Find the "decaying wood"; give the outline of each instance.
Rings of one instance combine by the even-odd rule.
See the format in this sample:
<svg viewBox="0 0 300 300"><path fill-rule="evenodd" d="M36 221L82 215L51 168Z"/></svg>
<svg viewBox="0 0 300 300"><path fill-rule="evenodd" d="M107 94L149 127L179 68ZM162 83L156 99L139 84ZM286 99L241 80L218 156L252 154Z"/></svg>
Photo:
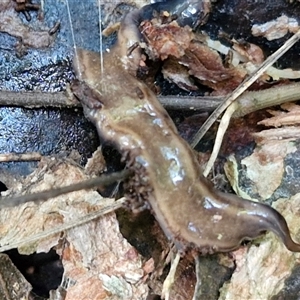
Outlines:
<svg viewBox="0 0 300 300"><path fill-rule="evenodd" d="M12 208L2 208L0 216L0 226L1 245L14 245L15 241L20 241L18 248L21 253L28 254L35 252L47 252L54 247L61 256L64 269L64 276L71 279L76 284L69 287L66 299L82 299L86 297L106 299L118 299L119 295L126 295L130 299L144 299L149 290L143 281L136 285L144 276L141 258L133 247L129 245L119 232L118 223L114 213L107 214L98 218L76 227L77 228L64 227L64 225L100 209L112 205L114 210L114 199L104 199L95 191L80 190L42 203L38 205L31 202ZM44 165L48 163L45 159L33 174L27 178L23 185L26 189L26 193L39 192L50 188L55 189L61 186L66 186L71 183L84 181L87 177L81 168L58 161L52 168L45 171ZM56 228L60 229L50 236L44 236L30 242L24 243L28 238L40 233ZM18 193L22 193L22 188L18 188ZM42 178L40 172L44 173ZM36 177L41 179L36 181ZM88 289L84 288L88 285Z"/></svg>
<svg viewBox="0 0 300 300"><path fill-rule="evenodd" d="M7 254L0 253L0 298L4 300L12 300L29 299L29 295L32 288L31 286L24 277L21 273L15 266L12 262Z"/></svg>

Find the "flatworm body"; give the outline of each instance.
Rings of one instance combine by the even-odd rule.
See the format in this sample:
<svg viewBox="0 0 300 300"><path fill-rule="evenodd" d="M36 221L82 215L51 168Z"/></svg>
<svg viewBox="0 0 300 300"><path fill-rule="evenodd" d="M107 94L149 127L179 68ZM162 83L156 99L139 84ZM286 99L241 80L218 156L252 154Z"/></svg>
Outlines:
<svg viewBox="0 0 300 300"><path fill-rule="evenodd" d="M183 252L187 249L195 248L202 253L226 252L236 249L244 239L253 239L267 231L272 231L280 237L288 249L292 251L300 251L300 245L295 243L291 238L287 224L282 215L268 205L242 199L234 195L222 193L214 189L201 174L201 169L192 149L178 134L174 124L151 90L134 76L140 60L140 50L132 46L140 41L138 24L141 14L141 9L128 14L122 23L117 44L110 52L104 55L104 64L101 69L99 54L83 50L78 50L78 63L75 67L77 74L81 81L73 86L73 91L81 101L84 108L85 115L94 123L101 137L113 143L123 155L127 162L127 166L133 170L135 174L127 184L127 191L131 198L149 203L150 208L167 237L174 242L178 250ZM130 47L134 50L128 54Z"/></svg>

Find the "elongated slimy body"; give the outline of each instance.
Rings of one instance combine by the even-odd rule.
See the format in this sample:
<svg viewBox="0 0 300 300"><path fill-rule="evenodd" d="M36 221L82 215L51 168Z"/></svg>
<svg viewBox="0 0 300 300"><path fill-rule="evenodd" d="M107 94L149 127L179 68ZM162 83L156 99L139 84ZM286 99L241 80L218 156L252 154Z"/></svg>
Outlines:
<svg viewBox="0 0 300 300"><path fill-rule="evenodd" d="M178 134L174 124L153 93L147 86L129 73L134 73L139 59L139 50L135 49L130 56L125 55L127 49L140 39L136 23L139 10L128 15L123 22L120 30L118 43L110 52L105 54L104 59L103 73L101 73L99 54L78 49L78 60L77 73L81 78L81 82L74 85L73 90L83 104L85 114L95 125L101 137L115 144L126 160L128 167L134 171L135 175L128 183L128 193L137 200L148 202L153 213L167 237L174 242L179 251L184 251L188 248L195 248L203 253L224 252L236 249L244 239L252 239L267 231L272 231L280 237L288 249L292 251L300 251L300 245L293 242L290 236L289 230L284 217L270 206L242 199L234 195L222 193L214 189L201 174L200 167L191 148Z"/></svg>

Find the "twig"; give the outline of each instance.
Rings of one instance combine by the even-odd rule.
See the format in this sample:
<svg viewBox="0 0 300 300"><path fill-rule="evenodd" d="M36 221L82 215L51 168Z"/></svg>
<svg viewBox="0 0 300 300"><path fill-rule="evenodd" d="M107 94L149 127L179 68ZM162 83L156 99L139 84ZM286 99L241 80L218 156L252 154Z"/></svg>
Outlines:
<svg viewBox="0 0 300 300"><path fill-rule="evenodd" d="M240 117L257 110L268 107L300 99L300 82L294 83L274 86L267 89L256 91L247 91L240 96L236 101L239 103L233 116L234 117ZM0 90L0 106L16 106L32 108L47 107L79 107L81 106L80 102L70 96L66 92L50 93L36 91L32 92L15 92ZM215 109L226 97L220 96L197 96L158 96L158 100L166 109L181 110L207 111Z"/></svg>
<svg viewBox="0 0 300 300"><path fill-rule="evenodd" d="M300 83L290 83L285 85L275 86L267 89L256 91L247 91L236 100L239 102L234 117L240 117L249 113L264 108L300 99ZM47 107L80 107L81 105L79 101L70 98L65 92L49 93L36 91L30 92L16 92L0 90L0 106L16 106L32 108ZM225 96L158 96L158 99L163 106L167 109L180 110L186 110L205 111L215 109L225 98Z"/></svg>
<svg viewBox="0 0 300 300"><path fill-rule="evenodd" d="M71 93L65 92L48 93L44 92L37 91L29 92L17 92L2 90L0 90L0 106L16 106L32 108L47 107L81 107L80 102L75 99L76 98L71 96Z"/></svg>
<svg viewBox="0 0 300 300"><path fill-rule="evenodd" d="M300 100L300 82L295 82L297 83L292 83L284 85L275 86L271 88L263 90L252 92L246 92L237 99L236 104L237 102L236 109L233 115L233 118L241 117L255 111L272 106L279 105L284 103L293 101Z"/></svg>
<svg viewBox="0 0 300 300"><path fill-rule="evenodd" d="M255 111L265 108L289 102L295 101L300 99L300 82L294 82L287 84L277 85L267 89L256 91L247 91L237 98L235 102L236 103L235 110L232 117L235 118L241 117ZM205 111L216 108L218 104L226 98L224 97L211 97L209 96L205 97L183 96L160 96L158 98L165 108L169 109L192 110L200 110Z"/></svg>
<svg viewBox="0 0 300 300"><path fill-rule="evenodd" d="M191 96L158 96L158 99L163 106L167 109L174 110L186 110L191 111L189 110L200 111L210 111L214 109L224 100L224 96L197 96L199 97Z"/></svg>
<svg viewBox="0 0 300 300"><path fill-rule="evenodd" d="M99 217L116 210L122 206L126 200L125 198L121 198L108 206L102 208L97 211L92 212L80 218L56 227L36 234L25 238L22 237L21 240L5 245L0 247L0 252L6 251L25 245L29 244L47 237L61 232L86 223L91 221Z"/></svg>
<svg viewBox="0 0 300 300"><path fill-rule="evenodd" d="M17 92L2 90L0 90L0 106L16 106L32 108L47 107L81 107L81 103L72 97L70 93L66 92L49 93L37 91L29 92ZM210 110L215 108L225 97L194 97L186 96L188 97L172 96L158 96L159 100L165 108L169 109L180 110Z"/></svg>
<svg viewBox="0 0 300 300"><path fill-rule="evenodd" d="M0 154L0 162L4 162L19 161L37 161L41 160L42 156L40 153L36 152L32 152L28 153L22 153L18 154L16 153L12 153Z"/></svg>
<svg viewBox="0 0 300 300"><path fill-rule="evenodd" d="M202 126L195 136L193 142L192 140L191 146L194 148L199 142L204 135L221 114L223 113L228 106L232 103L248 88L275 62L295 44L299 40L300 36L300 30L298 30L292 37L285 42L283 46L282 46L264 61L258 69L251 75L242 82L217 108L206 121Z"/></svg>
<svg viewBox="0 0 300 300"><path fill-rule="evenodd" d="M1 199L0 204L0 209L7 207L11 207L16 206L29 201L38 202L59 196L63 194L85 189L90 189L98 187L103 185L107 185L123 179L129 176L131 172L128 170L123 170L123 171L101 176L96 178L89 179L78 183L63 187L49 190L43 192L25 195L22 195L14 197L6 197Z"/></svg>

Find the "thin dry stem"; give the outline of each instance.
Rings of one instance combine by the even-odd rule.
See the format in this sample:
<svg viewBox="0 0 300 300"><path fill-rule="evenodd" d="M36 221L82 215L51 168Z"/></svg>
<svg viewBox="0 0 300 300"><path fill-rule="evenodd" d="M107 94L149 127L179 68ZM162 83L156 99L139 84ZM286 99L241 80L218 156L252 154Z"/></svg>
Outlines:
<svg viewBox="0 0 300 300"><path fill-rule="evenodd" d="M130 170L122 170L124 171L109 174L94 178L83 181L82 182L63 187L49 190L43 192L25 195L22 195L14 197L6 197L1 199L0 204L0 209L16 206L30 201L37 203L44 200L44 201L64 194L81 190L86 189L90 189L109 184L113 183L117 181L122 180L130 175Z"/></svg>
<svg viewBox="0 0 300 300"><path fill-rule="evenodd" d="M196 280L195 291L193 296L193 300L196 300L201 299L201 278L200 274L201 270L200 266L201 264L201 258L199 254L198 253L195 257L195 266Z"/></svg>
<svg viewBox="0 0 300 300"><path fill-rule="evenodd" d="M233 102L227 109L222 117L217 133L215 140L215 143L210 157L203 174L206 178L207 176L211 170L217 158L223 139L224 136L228 127L232 116L236 110L237 104L238 106L237 102Z"/></svg>
<svg viewBox="0 0 300 300"><path fill-rule="evenodd" d="M169 300L170 298L170 291L173 284L175 280L175 276L176 270L180 260L180 256L179 252L177 252L175 257L172 261L170 270L165 280L164 281L162 291L162 299Z"/></svg>

